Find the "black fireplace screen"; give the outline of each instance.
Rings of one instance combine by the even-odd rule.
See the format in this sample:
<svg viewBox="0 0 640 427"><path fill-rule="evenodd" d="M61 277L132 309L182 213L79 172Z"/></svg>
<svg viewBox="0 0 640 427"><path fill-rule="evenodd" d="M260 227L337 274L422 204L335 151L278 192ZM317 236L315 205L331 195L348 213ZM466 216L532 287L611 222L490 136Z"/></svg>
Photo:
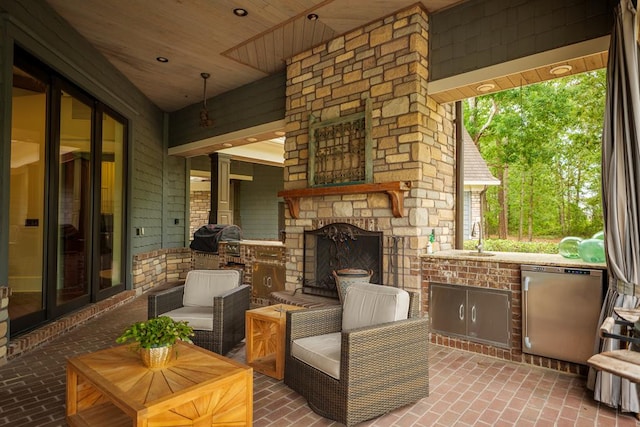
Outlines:
<svg viewBox="0 0 640 427"><path fill-rule="evenodd" d="M304 273L303 293L337 298L336 284L332 274L332 270L347 269L359 269L372 270L371 283L381 283L382 275L382 232L368 231L347 223L333 223L316 230L304 231Z"/></svg>

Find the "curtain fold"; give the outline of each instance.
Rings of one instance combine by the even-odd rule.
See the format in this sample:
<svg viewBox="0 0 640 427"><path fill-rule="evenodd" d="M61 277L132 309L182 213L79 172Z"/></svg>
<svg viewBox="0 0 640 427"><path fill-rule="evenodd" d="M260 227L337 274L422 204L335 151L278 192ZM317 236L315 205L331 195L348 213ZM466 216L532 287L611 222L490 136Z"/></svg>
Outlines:
<svg viewBox="0 0 640 427"><path fill-rule="evenodd" d="M640 79L638 59L636 8L631 0L620 0L614 10L614 25L611 36L607 74L607 90L602 142L602 194L606 251L609 276L609 289L601 313L601 320L612 315L613 306L636 307L640 293L639 279L640 259L640 236L638 230L640 224L638 190L640 186L640 141L639 136L640 114ZM588 386L594 389L594 398L608 405L617 407L626 412L640 412L637 385L604 372L595 373L592 369L589 374ZM600 352L619 348L620 344L617 340L606 339L597 345Z"/></svg>

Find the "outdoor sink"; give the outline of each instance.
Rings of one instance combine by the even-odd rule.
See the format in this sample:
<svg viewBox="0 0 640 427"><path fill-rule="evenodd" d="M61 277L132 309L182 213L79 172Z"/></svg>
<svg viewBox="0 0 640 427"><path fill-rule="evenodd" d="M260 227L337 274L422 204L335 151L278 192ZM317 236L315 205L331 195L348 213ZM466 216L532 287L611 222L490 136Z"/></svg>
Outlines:
<svg viewBox="0 0 640 427"><path fill-rule="evenodd" d="M484 252L471 251L466 254L468 255L482 257L487 257L492 256L496 255L494 254L496 253Z"/></svg>

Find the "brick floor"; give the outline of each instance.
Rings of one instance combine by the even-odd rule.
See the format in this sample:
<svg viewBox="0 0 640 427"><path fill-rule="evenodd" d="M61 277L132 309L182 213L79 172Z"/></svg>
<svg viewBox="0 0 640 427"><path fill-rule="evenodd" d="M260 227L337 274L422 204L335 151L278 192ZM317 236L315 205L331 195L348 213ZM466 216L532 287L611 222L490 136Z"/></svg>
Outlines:
<svg viewBox="0 0 640 427"><path fill-rule="evenodd" d="M599 404L592 399L583 378L546 369L508 362L450 348L432 345L430 349L430 397L360 425L373 427L400 426L462 426L639 426L634 417ZM114 339L130 323L146 318L146 297L142 296L81 326L41 347L16 358L0 368L0 426L18 426L41 427L65 426L65 358L115 345ZM314 426L338 426L339 424L320 417L309 409L305 400L280 382L255 372L254 377L254 427ZM244 344L240 344L228 356L244 362Z"/></svg>

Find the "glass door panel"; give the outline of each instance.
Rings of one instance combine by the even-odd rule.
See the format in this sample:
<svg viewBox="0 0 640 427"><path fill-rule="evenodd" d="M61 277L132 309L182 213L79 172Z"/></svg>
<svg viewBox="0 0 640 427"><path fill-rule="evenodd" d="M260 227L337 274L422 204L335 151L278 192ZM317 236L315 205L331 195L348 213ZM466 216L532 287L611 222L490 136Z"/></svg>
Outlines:
<svg viewBox="0 0 640 427"><path fill-rule="evenodd" d="M11 321L12 330L16 327L23 328L39 322L44 318L43 270L44 226L44 201L46 129L47 94L47 84L18 67L13 67L11 152L9 230L8 284L13 293L9 298L9 314Z"/></svg>
<svg viewBox="0 0 640 427"><path fill-rule="evenodd" d="M124 159L124 125L112 117L105 113L102 122L101 188L100 195L100 259L99 263L100 289L105 289L123 283L122 272L123 225L122 223L124 210L123 199Z"/></svg>
<svg viewBox="0 0 640 427"><path fill-rule="evenodd" d="M88 295L90 279L89 270L91 235L91 125L93 113L92 107L63 90L60 105L60 128L58 202L57 280L56 285L56 305L60 306L77 298Z"/></svg>

